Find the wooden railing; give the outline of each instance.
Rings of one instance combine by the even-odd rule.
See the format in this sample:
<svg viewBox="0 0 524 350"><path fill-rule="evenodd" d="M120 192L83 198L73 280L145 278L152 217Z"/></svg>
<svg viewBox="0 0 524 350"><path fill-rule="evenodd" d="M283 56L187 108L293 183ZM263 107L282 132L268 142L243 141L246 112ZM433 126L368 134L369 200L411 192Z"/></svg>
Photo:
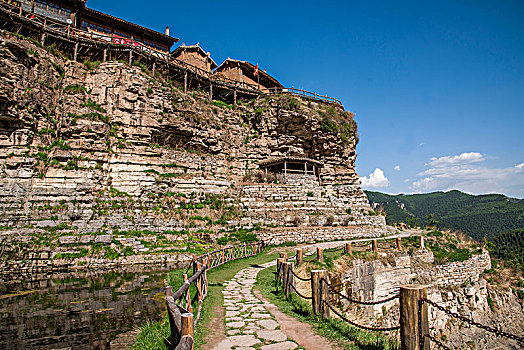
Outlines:
<svg viewBox="0 0 524 350"><path fill-rule="evenodd" d="M188 268L192 265L193 269L193 274L189 279L187 273L183 275L184 283L174 294L171 286L166 287L166 304L170 327L170 335L166 342L171 349L182 350L188 350L193 348L194 338L193 330L200 317L203 302L207 295L209 286L207 276L207 271L234 260L256 255L261 251L264 245L262 241L249 244L244 244L232 246L217 250L198 256L194 256L193 260ZM195 296L191 299L191 284L196 290ZM196 302L197 306L196 316L194 316L193 307Z"/></svg>
<svg viewBox="0 0 524 350"><path fill-rule="evenodd" d="M317 93L291 87L292 88L269 88L267 94L289 94L294 96L298 96L303 98L322 102L332 104L343 106L342 105L341 101L336 98L325 95L317 94Z"/></svg>
<svg viewBox="0 0 524 350"><path fill-rule="evenodd" d="M448 315L470 325L484 330L497 336L517 341L517 346L524 346L524 336L508 333L494 327L484 325L450 310L444 306L428 299L428 285L405 285L393 290L391 295L385 299L374 301L363 301L351 298L342 288L344 283L331 284L327 270L310 270L310 276L299 276L294 270L305 262L315 261L323 263L323 251L321 247L317 247L316 257L312 260L304 260L302 249L297 249L295 257L288 259L287 254L283 252L276 261L275 285L277 289L281 287L286 298L295 295L311 303L312 312L326 319L335 316L354 327L373 332L387 332L400 331L400 348L407 350L429 350L432 342L442 349L451 349L430 332L428 312L428 305ZM350 319L339 305L346 304L350 305L373 306L392 302L398 299L399 325L384 327L371 326L360 324ZM297 286L297 281L310 282L310 296L302 293ZM352 255L352 243L348 242L343 246L327 249L333 251L344 250L344 254ZM377 239L371 239L371 251L378 254L378 243ZM395 237L394 248L401 250L401 237ZM424 236L419 236L418 241L421 249L425 249Z"/></svg>
<svg viewBox="0 0 524 350"><path fill-rule="evenodd" d="M231 79L200 68L172 57L170 53L161 51L150 47L138 41L113 34L108 34L76 28L41 15L25 11L19 2L9 0L0 0L0 11L7 14L11 18L30 26L39 27L42 31L42 44L46 34L58 39L107 50L120 51L125 50L130 52L130 65L131 63L131 52L142 55L150 59L156 59L169 66L185 72L189 71L199 78L233 91L242 90L247 93L255 95L270 94L289 94L308 99L342 106L341 101L335 98L296 88L260 88L256 85ZM75 45L75 60L78 47Z"/></svg>

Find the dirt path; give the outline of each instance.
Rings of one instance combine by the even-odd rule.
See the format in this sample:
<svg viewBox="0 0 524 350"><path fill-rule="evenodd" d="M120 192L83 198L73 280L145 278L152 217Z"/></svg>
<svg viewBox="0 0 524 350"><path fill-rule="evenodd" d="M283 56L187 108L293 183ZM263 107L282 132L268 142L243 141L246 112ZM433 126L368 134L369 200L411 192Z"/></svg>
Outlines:
<svg viewBox="0 0 524 350"><path fill-rule="evenodd" d="M231 280L227 282L224 290L225 324L225 336L220 342L209 349L220 350L227 350L237 348L241 348L245 350L252 350L255 345L262 350L291 350L300 347L310 350L335 350L331 343L324 338L315 334L311 326L286 315L279 311L277 307L252 292L258 272L262 269L274 265L274 261L256 267L249 267L238 272Z"/></svg>
<svg viewBox="0 0 524 350"><path fill-rule="evenodd" d="M272 304L266 299L262 297L259 291L255 290L254 292L256 297L261 300L268 311L274 316L276 321L280 324L280 329L298 342L299 346L303 347L308 350L339 350L339 347L325 338L315 333L314 329L310 324L298 321L298 320L281 312L278 307Z"/></svg>

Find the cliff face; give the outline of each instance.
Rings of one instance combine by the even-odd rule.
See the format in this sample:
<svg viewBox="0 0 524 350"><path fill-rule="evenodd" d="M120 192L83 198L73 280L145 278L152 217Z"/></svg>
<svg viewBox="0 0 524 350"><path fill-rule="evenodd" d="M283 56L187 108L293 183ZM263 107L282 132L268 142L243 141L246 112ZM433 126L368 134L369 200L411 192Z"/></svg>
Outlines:
<svg viewBox="0 0 524 350"><path fill-rule="evenodd" d="M4 33L0 41L0 225L14 228L67 227L73 234L115 230L207 230L215 234L221 229L230 230L232 226L261 224L270 219L271 226L310 225L345 226L350 234L357 228L384 230L384 217L373 215L355 172L356 125L351 114L339 108L305 101L289 96L269 96L231 106L219 101L208 102L207 93L199 91L184 93L172 82L150 74L145 68L128 66L118 62L95 63L71 61L23 39ZM275 181L260 178L258 163L262 160L283 155L312 158L324 163L319 182L313 178L293 182L293 176ZM268 193L281 192L277 197L266 198L252 188L261 188ZM310 220L312 216L326 219L318 221ZM313 183L309 189L304 183Z"/></svg>

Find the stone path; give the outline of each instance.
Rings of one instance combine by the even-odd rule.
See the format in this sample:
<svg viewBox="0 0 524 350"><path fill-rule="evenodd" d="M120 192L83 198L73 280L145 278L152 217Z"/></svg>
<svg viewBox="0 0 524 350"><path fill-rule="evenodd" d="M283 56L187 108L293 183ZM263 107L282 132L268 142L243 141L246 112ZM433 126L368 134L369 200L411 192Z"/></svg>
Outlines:
<svg viewBox="0 0 524 350"><path fill-rule="evenodd" d="M253 350L257 349L266 350L289 350L298 348L298 344L280 330L280 325L268 311L265 307L263 302L253 295L252 288L256 281L256 276L260 270L276 263L274 261L256 267L252 267L244 269L238 272L232 280L226 282L226 286L223 292L224 295L226 338L213 349L218 350L227 350L231 349L242 350Z"/></svg>

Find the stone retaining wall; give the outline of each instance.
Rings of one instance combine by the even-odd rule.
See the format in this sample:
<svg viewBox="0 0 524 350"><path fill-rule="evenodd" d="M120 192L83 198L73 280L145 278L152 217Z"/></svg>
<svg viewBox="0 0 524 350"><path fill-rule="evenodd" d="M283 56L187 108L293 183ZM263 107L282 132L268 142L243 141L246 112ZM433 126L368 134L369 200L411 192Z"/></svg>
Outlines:
<svg viewBox="0 0 524 350"><path fill-rule="evenodd" d="M356 226L352 227L319 227L303 229L297 228L276 229L257 233L257 236L262 240L271 244L279 244L287 242L310 243L321 241L327 241L346 240L361 237L380 237L385 231L380 230L373 226Z"/></svg>
<svg viewBox="0 0 524 350"><path fill-rule="evenodd" d="M443 287L461 285L467 282L478 282L480 273L491 268L491 259L488 251L484 251L481 255L474 255L468 260L461 262L453 262L442 265L435 266L435 278L439 287Z"/></svg>

